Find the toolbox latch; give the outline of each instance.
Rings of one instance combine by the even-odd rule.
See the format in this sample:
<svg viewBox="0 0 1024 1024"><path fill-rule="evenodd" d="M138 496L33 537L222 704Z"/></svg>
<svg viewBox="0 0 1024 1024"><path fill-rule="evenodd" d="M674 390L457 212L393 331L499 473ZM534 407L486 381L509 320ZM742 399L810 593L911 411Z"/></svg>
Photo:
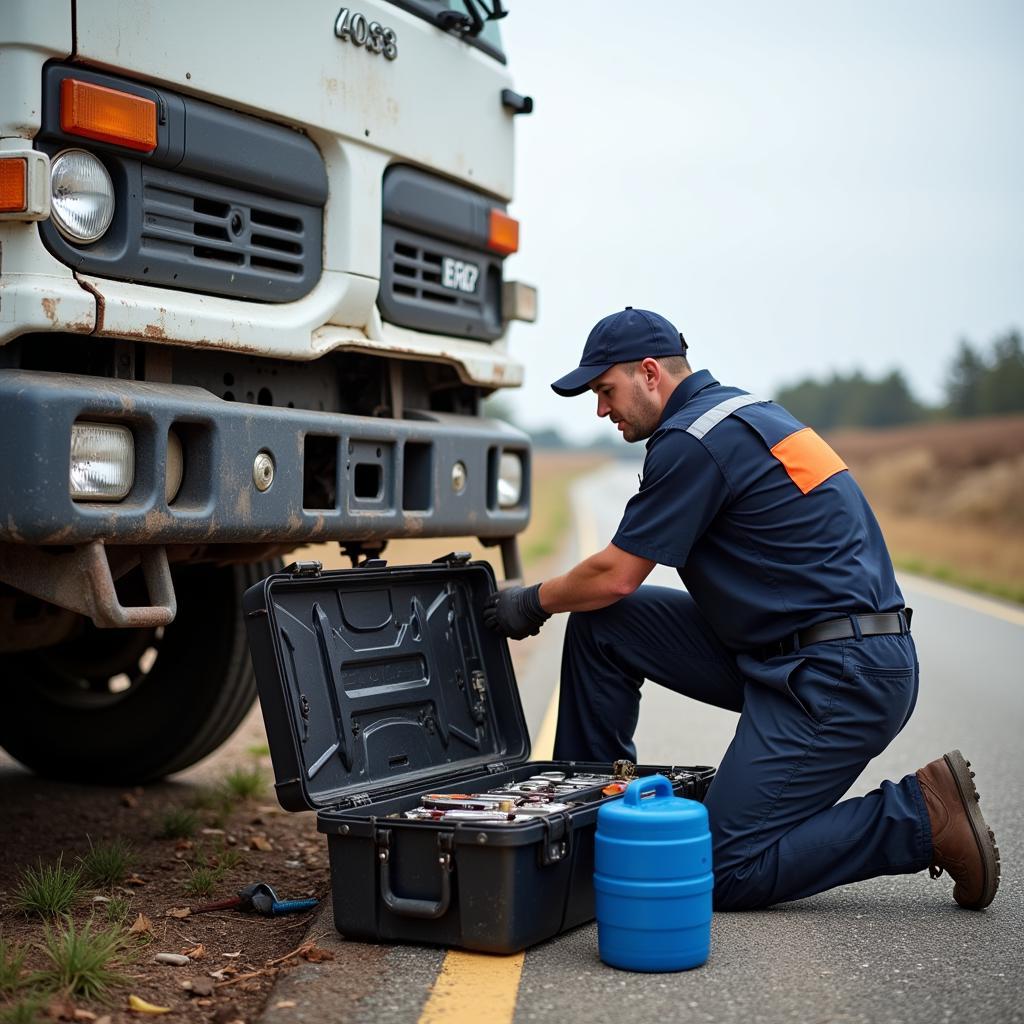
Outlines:
<svg viewBox="0 0 1024 1024"><path fill-rule="evenodd" d="M320 576L322 572L322 562L314 560L294 561L284 568L283 572L294 576L307 577L313 577Z"/></svg>
<svg viewBox="0 0 1024 1024"><path fill-rule="evenodd" d="M452 551L443 556L433 559L431 564L443 564L451 566L459 566L467 564L472 557L470 552L464 551Z"/></svg>
<svg viewBox="0 0 1024 1024"><path fill-rule="evenodd" d="M349 808L367 806L373 802L368 793L359 792L348 797L338 806L345 808Z"/></svg>
<svg viewBox="0 0 1024 1024"><path fill-rule="evenodd" d="M505 771L507 767L505 763L500 761L498 762L491 763L486 766L488 773L494 775Z"/></svg>
<svg viewBox="0 0 1024 1024"><path fill-rule="evenodd" d="M569 813L564 811L558 814L553 814L540 819L545 833L540 849L540 860L543 867L560 862L570 854L572 849L572 821Z"/></svg>

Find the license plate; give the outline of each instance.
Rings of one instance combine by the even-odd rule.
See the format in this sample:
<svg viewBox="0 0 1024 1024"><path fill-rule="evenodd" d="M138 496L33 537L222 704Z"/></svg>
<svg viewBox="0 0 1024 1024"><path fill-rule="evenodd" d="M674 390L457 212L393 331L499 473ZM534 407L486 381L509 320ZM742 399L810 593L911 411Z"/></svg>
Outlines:
<svg viewBox="0 0 1024 1024"><path fill-rule="evenodd" d="M442 286L448 289L470 294L475 292L480 273L480 269L476 264L448 257L444 257L442 267Z"/></svg>

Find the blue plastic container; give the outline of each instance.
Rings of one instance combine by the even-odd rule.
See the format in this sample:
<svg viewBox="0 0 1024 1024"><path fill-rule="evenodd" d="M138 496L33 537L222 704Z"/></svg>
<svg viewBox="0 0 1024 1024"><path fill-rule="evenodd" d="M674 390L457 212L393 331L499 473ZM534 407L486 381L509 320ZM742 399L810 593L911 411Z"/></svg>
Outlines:
<svg viewBox="0 0 1024 1024"><path fill-rule="evenodd" d="M596 834L594 883L600 959L611 966L635 971L658 972L690 969L706 963L710 950L713 881L711 840L706 809L701 803L674 796L670 781L659 774L632 781L621 799L605 804L599 809Z"/></svg>

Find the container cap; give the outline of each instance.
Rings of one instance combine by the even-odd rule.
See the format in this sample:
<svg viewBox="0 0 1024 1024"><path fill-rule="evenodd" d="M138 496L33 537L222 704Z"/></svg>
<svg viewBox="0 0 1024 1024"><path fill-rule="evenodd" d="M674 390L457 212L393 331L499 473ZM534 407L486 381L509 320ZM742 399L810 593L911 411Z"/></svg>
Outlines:
<svg viewBox="0 0 1024 1024"><path fill-rule="evenodd" d="M610 838L636 839L641 832L645 838L653 840L680 840L700 838L708 833L708 816L706 808L700 802L674 796L670 780L657 774L634 780L628 787L621 799L602 805L598 815L598 832Z"/></svg>

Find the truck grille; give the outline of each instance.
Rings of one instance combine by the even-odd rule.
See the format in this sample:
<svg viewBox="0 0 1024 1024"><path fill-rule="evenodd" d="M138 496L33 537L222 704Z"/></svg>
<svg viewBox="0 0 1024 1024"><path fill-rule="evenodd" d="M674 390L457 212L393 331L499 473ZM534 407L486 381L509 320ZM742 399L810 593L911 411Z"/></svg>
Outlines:
<svg viewBox="0 0 1024 1024"><path fill-rule="evenodd" d="M143 174L141 256L160 262L177 264L175 282L180 287L195 283L207 291L277 301L294 297L294 291L313 270L319 272L320 239L318 211L297 204L257 195L147 166Z"/></svg>
<svg viewBox="0 0 1024 1024"><path fill-rule="evenodd" d="M491 254L467 248L385 224L383 228L384 254L383 278L379 301L384 318L401 326L492 341L502 333L500 300L502 275L500 259ZM474 269L476 276L472 292L445 283L445 261Z"/></svg>
<svg viewBox="0 0 1024 1024"><path fill-rule="evenodd" d="M137 82L74 65L49 64L44 70L42 125L34 145L51 156L70 146L86 148L103 161L115 185L115 215L107 232L93 244L77 245L62 236L50 220L40 221L38 230L46 247L58 259L82 273L110 279L240 299L276 303L296 301L314 290L322 274L323 211L328 195L327 172L320 151L308 137L292 128ZM85 140L64 131L60 115L61 84L73 75L78 80L152 100L160 112L155 150L144 154L97 140Z"/></svg>
<svg viewBox="0 0 1024 1024"><path fill-rule="evenodd" d="M491 212L505 205L475 190L410 166L394 165L386 171L383 188L382 269L378 302L383 319L400 326L487 341L494 340L502 335L502 256L489 249Z"/></svg>

